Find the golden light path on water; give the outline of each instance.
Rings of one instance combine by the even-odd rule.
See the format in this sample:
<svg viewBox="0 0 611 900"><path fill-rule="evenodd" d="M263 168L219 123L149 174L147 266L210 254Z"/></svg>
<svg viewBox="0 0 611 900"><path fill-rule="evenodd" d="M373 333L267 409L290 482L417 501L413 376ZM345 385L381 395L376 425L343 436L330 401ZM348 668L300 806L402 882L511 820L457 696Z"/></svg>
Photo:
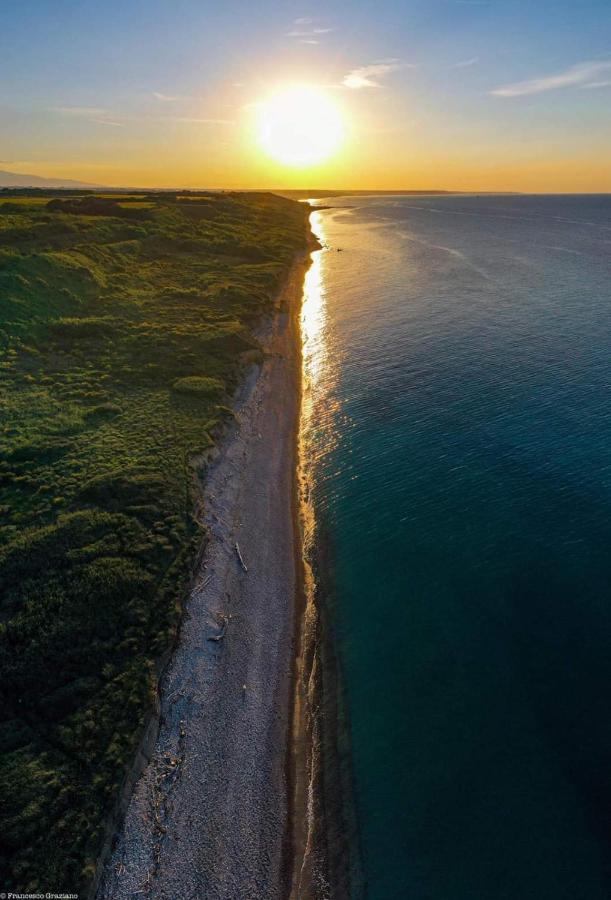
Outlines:
<svg viewBox="0 0 611 900"><path fill-rule="evenodd" d="M314 536L314 513L311 496L316 420L315 411L318 393L326 362L326 298L323 277L323 249L318 249L311 254L311 264L305 275L300 323L302 350L302 393L299 440L299 472L301 503L301 520L303 548L306 565L306 590L313 589L309 562ZM324 232L321 214L313 212L310 219L312 230L324 247Z"/></svg>
<svg viewBox="0 0 611 900"><path fill-rule="evenodd" d="M325 341L326 311L326 299L323 280L322 261L324 250L316 250L311 254L312 264L306 274L304 284L304 296L301 314L301 324L304 388L304 410L302 414L307 420L311 414L312 392L318 381L325 363L326 352ZM311 219L313 230L322 244L323 241L323 228L320 213L312 213Z"/></svg>
<svg viewBox="0 0 611 900"><path fill-rule="evenodd" d="M312 494L317 395L326 365L326 299L323 276L323 261L324 249L311 253L311 264L305 276L300 324L302 347L302 397L300 418L298 471L300 502L300 525L303 560L303 589L304 603L300 645L297 663L297 684L294 713L294 734L308 736L301 744L304 753L303 778L296 781L296 808L305 806L305 815L295 833L295 864L291 900L309 894L313 883L324 883L324 874L319 869L315 849L316 798L314 786L321 761L321 749L318 720L315 711L317 704L316 692L318 657L317 649L318 623L313 565L315 518ZM320 214L312 213L310 225L323 245L323 228Z"/></svg>
<svg viewBox="0 0 611 900"><path fill-rule="evenodd" d="M327 308L329 254L328 237L322 213L314 211L310 218L311 227L322 248L311 253L311 265L305 276L301 317L302 367L302 401L300 435L302 461L311 479L315 462L321 455L329 453L335 445L335 432L334 423L338 411L333 389L338 372L339 356L338 348L333 348Z"/></svg>

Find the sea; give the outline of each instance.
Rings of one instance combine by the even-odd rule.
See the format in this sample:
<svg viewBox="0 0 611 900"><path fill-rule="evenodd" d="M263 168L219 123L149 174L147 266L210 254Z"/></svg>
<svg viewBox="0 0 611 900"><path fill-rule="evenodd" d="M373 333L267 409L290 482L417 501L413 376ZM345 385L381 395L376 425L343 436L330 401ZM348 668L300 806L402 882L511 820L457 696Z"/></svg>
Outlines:
<svg viewBox="0 0 611 900"><path fill-rule="evenodd" d="M326 635L338 662L350 758L348 762L366 900L599 900L611 897L611 196L432 195L348 197L321 200L310 221L321 243L306 279L302 324L304 363L303 448L315 525L315 567L325 582Z"/></svg>

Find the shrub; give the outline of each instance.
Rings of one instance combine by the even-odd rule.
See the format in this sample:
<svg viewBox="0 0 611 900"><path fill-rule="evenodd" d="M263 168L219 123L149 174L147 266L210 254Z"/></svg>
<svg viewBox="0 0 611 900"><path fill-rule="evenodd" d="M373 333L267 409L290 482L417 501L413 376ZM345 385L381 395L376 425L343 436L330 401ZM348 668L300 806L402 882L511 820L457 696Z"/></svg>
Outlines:
<svg viewBox="0 0 611 900"><path fill-rule="evenodd" d="M115 403L107 402L86 409L84 414L88 420L95 419L111 419L118 415L120 415L122 411L121 407Z"/></svg>
<svg viewBox="0 0 611 900"><path fill-rule="evenodd" d="M207 399L214 399L222 396L225 390L225 386L222 381L218 378L200 375L198 376L189 376L178 379L173 383L172 387L177 393Z"/></svg>

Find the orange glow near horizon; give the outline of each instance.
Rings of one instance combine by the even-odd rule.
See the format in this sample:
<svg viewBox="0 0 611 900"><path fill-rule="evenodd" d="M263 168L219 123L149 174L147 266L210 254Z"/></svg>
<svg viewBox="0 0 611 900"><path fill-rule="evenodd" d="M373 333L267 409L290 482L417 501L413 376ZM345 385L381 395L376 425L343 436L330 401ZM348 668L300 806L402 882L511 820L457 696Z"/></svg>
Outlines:
<svg viewBox="0 0 611 900"><path fill-rule="evenodd" d="M425 190L547 192L568 193L611 192L611 167L608 157L592 153L575 154L572 158L525 158L512 148L505 148L502 155L473 153L473 159L469 150L432 147L421 133L402 142L370 133L350 115L350 139L343 142L336 153L317 164L299 166L283 164L265 153L257 142L256 120L251 111L249 120L238 125L217 144L213 143L210 133L196 125L178 126L161 147L152 140L147 153L140 153L136 159L127 156L123 147L101 153L97 161L78 159L60 162L50 159L32 159L3 164L0 168L47 178L73 179L106 187L219 189L240 190Z"/></svg>
<svg viewBox="0 0 611 900"><path fill-rule="evenodd" d="M108 141L74 144L60 161L49 154L2 164L1 169L48 178L73 179L109 188L271 190L416 190L550 192L611 192L611 162L596 146L568 145L556 153L525 149L518 139L502 137L486 144L483 134L460 135L450 144L434 121L413 120L407 129L395 129L376 108L378 94L355 96L319 86L296 87L289 82L284 87L249 95L233 120L171 119L166 122L139 122L108 130ZM300 90L307 100L299 110Z"/></svg>

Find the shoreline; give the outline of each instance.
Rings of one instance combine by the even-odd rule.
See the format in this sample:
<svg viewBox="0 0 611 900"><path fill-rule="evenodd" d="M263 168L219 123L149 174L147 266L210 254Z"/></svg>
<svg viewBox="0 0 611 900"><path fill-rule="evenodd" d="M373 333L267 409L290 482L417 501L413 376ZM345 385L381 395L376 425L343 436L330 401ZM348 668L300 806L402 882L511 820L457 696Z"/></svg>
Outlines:
<svg viewBox="0 0 611 900"><path fill-rule="evenodd" d="M295 804L295 660L303 611L300 569L302 557L298 526L297 452L301 395L301 341L299 328L304 279L315 244L310 231L308 249L294 261L263 340L267 358L247 376L235 399L235 419L203 481L204 521L210 535L185 611L177 646L163 678L160 703L160 728L151 757L136 785L105 869L98 897L102 900L127 899L139 890L147 897L202 895L211 898L285 898L290 888L290 873L298 850L293 827L303 811Z"/></svg>
<svg viewBox="0 0 611 900"><path fill-rule="evenodd" d="M314 507L313 496L315 475L309 463L308 434L312 425L313 411L309 403L301 404L298 458L299 516L302 572L304 580L303 609L296 661L294 740L297 756L296 771L301 774L301 782L296 785L295 855L290 900L328 900L338 897L360 900L365 890L361 841L355 799L350 740L350 725L340 661L334 639L330 603L333 592L332 541L321 512ZM306 276L304 287L305 318L308 306L320 304L318 280L321 261L312 256L313 271ZM307 393L315 388L308 362L309 330L302 327L300 348L302 357L302 390ZM328 250L323 229L319 232L311 216L311 226L318 252ZM312 207L312 213L319 214L321 207Z"/></svg>

